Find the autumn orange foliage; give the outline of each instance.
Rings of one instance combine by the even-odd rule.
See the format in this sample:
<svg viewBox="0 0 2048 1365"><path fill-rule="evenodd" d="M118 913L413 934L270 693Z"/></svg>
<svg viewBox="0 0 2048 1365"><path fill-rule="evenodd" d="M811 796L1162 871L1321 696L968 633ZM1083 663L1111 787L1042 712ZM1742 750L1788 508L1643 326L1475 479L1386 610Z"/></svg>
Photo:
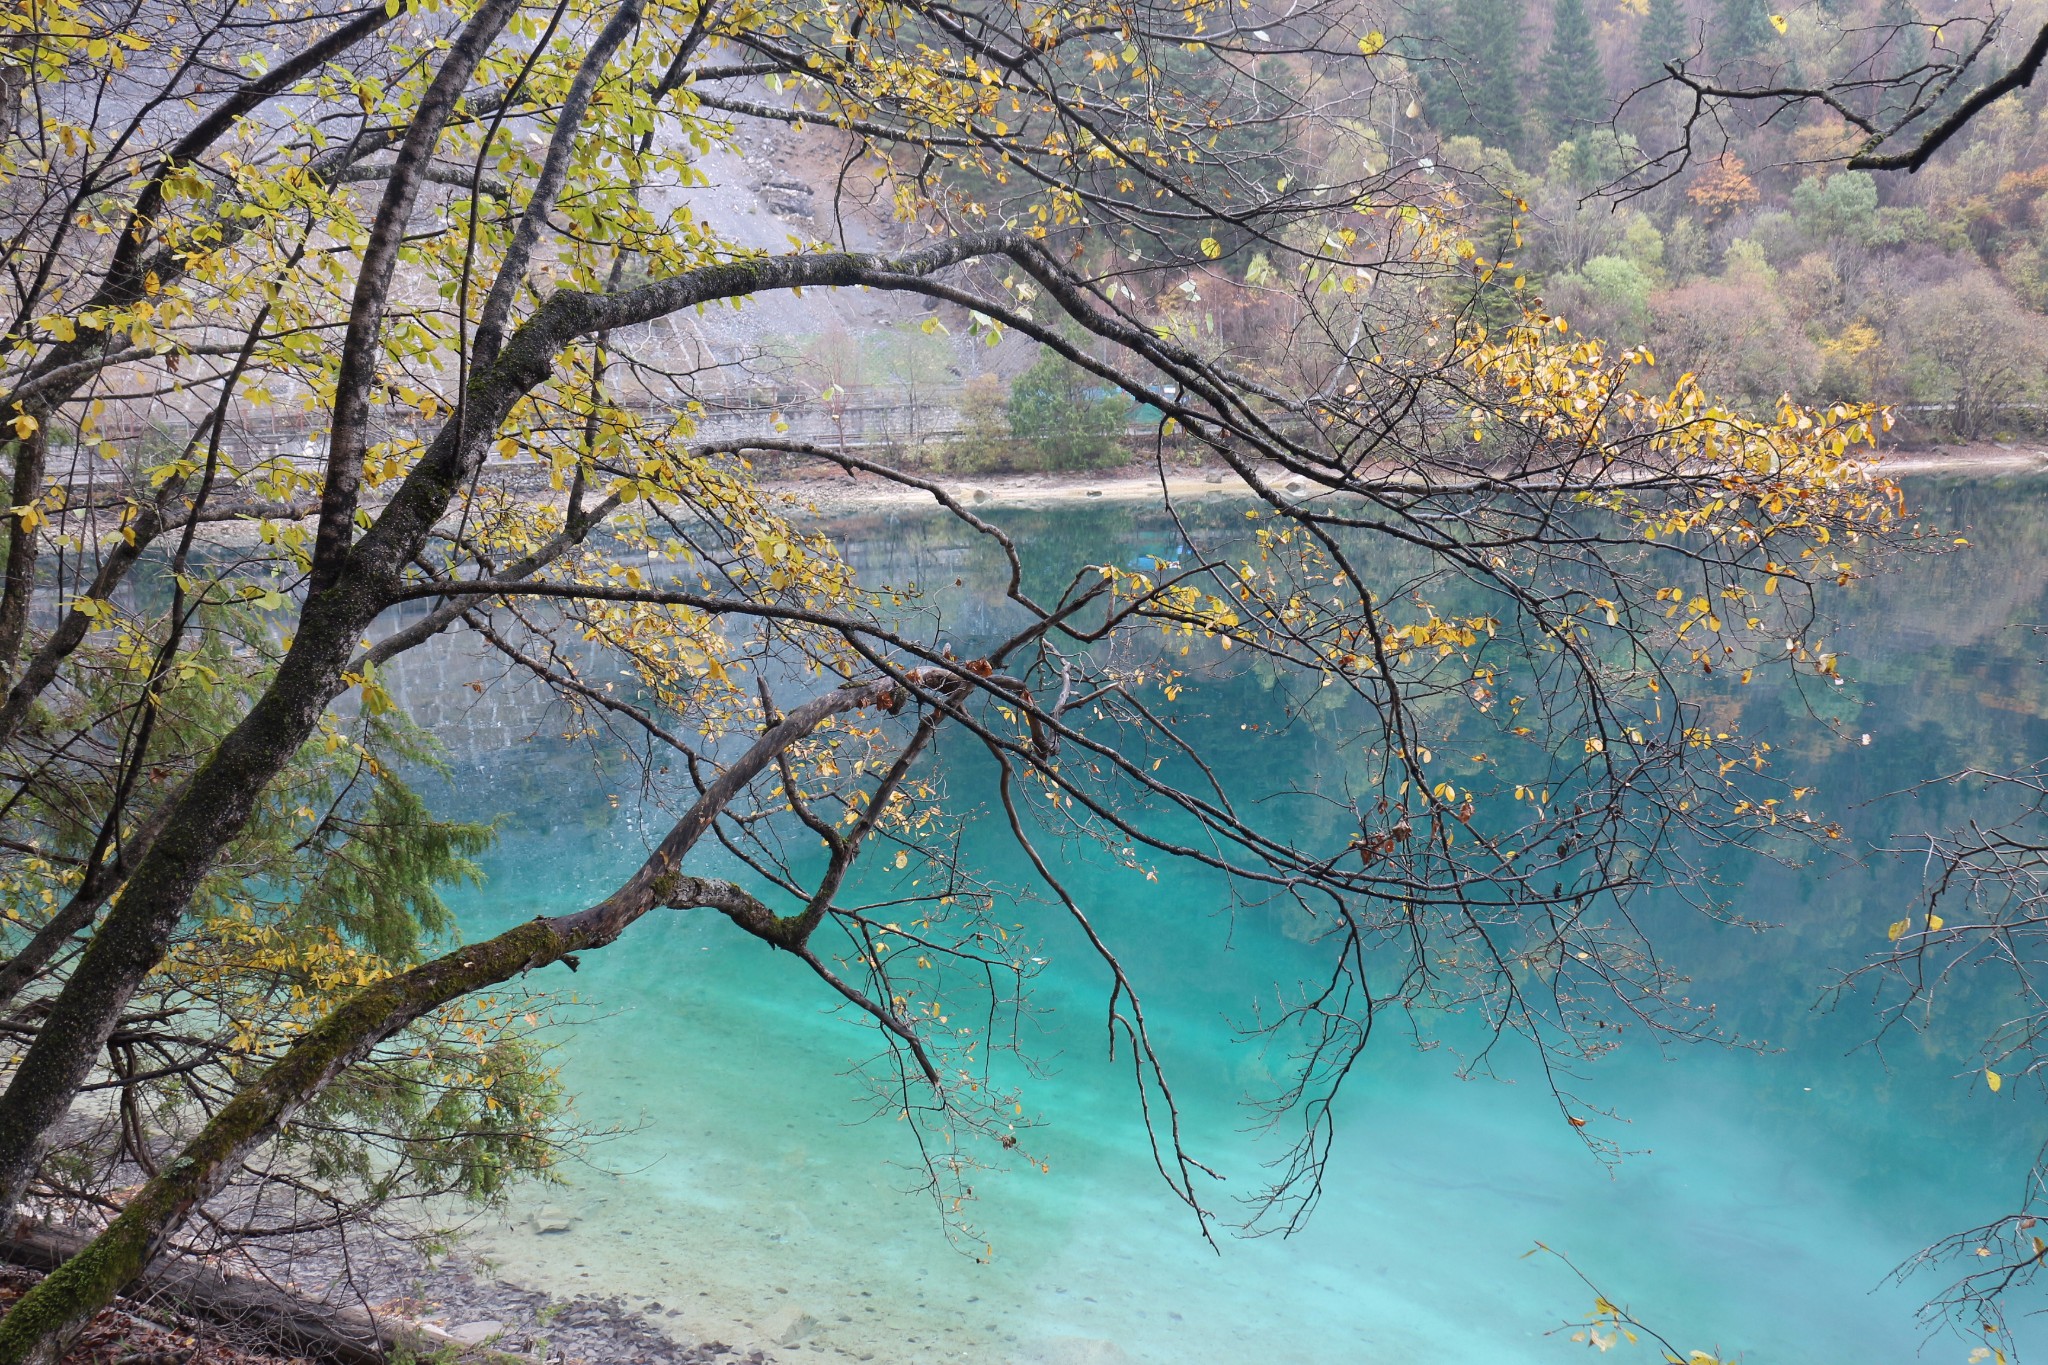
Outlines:
<svg viewBox="0 0 2048 1365"><path fill-rule="evenodd" d="M1709 221L1719 221L1746 206L1759 202L1760 196L1756 186L1747 174L1742 160L1732 153L1724 153L1711 162L1696 184L1687 191L1687 197L1702 208Z"/></svg>

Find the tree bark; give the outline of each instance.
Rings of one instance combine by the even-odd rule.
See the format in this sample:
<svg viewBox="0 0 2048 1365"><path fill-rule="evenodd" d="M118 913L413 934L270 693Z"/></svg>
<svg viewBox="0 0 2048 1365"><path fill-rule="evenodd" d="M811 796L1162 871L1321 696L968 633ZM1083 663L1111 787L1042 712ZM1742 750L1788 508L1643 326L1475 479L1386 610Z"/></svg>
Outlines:
<svg viewBox="0 0 2048 1365"><path fill-rule="evenodd" d="M24 511L8 512L8 542L4 574L4 588L0 588L0 686L11 680L26 633L41 541L38 532L24 525ZM42 492L47 444L47 406L32 403L22 410L38 423L38 429L27 437L13 441L15 461L11 485L12 508L24 509L38 500Z"/></svg>
<svg viewBox="0 0 2048 1365"><path fill-rule="evenodd" d="M106 602L160 534L183 526L194 517L203 522L262 516L296 520L313 510L309 505L271 502L241 498L201 510L188 505L182 517L169 515L173 500L161 497L157 502L143 505L121 541L113 546L82 598ZM56 678L62 666L92 630L95 619L74 607L35 651L0 707L0 745L10 742L19 731L35 702Z"/></svg>
<svg viewBox="0 0 2048 1365"><path fill-rule="evenodd" d="M35 700L55 677L62 662L84 640L94 620L74 606L35 653L20 679L13 684L0 708L0 745L9 742L20 728ZM162 508L153 504L144 507L128 530L132 538L113 545L84 597L104 601L159 532L163 523ZM21 636L12 636L14 649L8 649L6 628L0 626L0 686L11 677ZM14 576L14 546L10 544L8 576L10 586ZM38 538L19 532L17 523L15 538L33 542ZM27 569L28 578L33 579L33 551L31 547ZM0 620L7 616L8 608L0 606ZM23 603L23 624L25 628L27 603Z"/></svg>

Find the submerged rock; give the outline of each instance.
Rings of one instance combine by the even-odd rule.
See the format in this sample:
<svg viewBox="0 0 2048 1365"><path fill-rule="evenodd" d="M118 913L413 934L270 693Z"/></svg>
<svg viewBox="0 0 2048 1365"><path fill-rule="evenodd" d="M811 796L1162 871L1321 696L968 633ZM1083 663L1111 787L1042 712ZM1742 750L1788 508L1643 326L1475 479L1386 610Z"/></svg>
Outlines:
<svg viewBox="0 0 2048 1365"><path fill-rule="evenodd" d="M530 1217L535 1234L551 1234L566 1233L572 1229L575 1221L574 1216L566 1210L553 1206L548 1206L537 1211Z"/></svg>
<svg viewBox="0 0 2048 1365"><path fill-rule="evenodd" d="M820 1326L818 1320L809 1313L799 1308L790 1307L778 1310L769 1316L764 1325L764 1333L775 1345L794 1346L816 1334Z"/></svg>

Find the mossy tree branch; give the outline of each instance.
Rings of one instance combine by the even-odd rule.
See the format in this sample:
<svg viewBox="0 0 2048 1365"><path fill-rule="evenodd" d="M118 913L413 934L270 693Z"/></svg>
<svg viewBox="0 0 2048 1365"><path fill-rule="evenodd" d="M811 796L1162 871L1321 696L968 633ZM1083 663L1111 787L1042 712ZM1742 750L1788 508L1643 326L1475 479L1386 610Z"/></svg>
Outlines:
<svg viewBox="0 0 2048 1365"><path fill-rule="evenodd" d="M911 1044L930 1076L934 1074L909 1027L840 981L810 952L804 940L817 921L812 905L799 915L780 917L736 884L681 874L683 858L748 784L832 716L865 709L901 707L904 690L892 679L836 689L803 703L775 722L708 787L637 870L605 899L571 914L536 919L363 988L315 1025L243 1089L134 1196L113 1223L22 1298L0 1323L0 1365L52 1365L85 1322L137 1278L198 1207L220 1190L241 1163L347 1069L422 1016L456 999L614 941L630 925L655 908L715 908L758 937L800 956L835 988ZM938 721L928 713L898 762L886 773L871 810L880 809L926 744ZM919 688L946 689L949 678L916 676ZM855 843L875 826L871 815L846 837Z"/></svg>

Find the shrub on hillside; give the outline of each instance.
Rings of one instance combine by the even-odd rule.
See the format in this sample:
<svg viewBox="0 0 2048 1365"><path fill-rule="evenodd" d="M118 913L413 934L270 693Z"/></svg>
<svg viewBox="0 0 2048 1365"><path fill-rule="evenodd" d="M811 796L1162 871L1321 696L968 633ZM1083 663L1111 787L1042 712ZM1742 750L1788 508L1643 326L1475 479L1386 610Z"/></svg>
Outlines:
<svg viewBox="0 0 2048 1365"><path fill-rule="evenodd" d="M1817 348L1789 313L1769 278L1752 270L1738 268L1722 279L1698 280L1652 297L1654 351L1671 374L1694 372L1709 389L1741 398L1755 409L1770 410L1784 393L1808 393L1819 374L1822 360Z"/></svg>
<svg viewBox="0 0 2048 1365"><path fill-rule="evenodd" d="M945 449L944 464L950 471L973 474L1015 469L1020 444L1013 438L1008 414L1009 390L1000 377L992 374L979 374L966 381L960 400L962 430Z"/></svg>
<svg viewBox="0 0 2048 1365"><path fill-rule="evenodd" d="M1042 349L1036 362L1013 383L1006 410L1012 434L1036 453L1039 468L1066 470L1096 468L1116 461L1120 454L1120 438L1130 415L1131 403L1123 394L1103 389L1100 382L1051 349Z"/></svg>
<svg viewBox="0 0 2048 1365"><path fill-rule="evenodd" d="M1933 284L1907 297L1894 324L1894 343L1903 354L1913 397L1944 406L1951 434L1966 440L1986 435L2017 405L2033 401L2041 391L2039 376L2048 365L2048 320L2025 309L1989 272L1981 271Z"/></svg>

